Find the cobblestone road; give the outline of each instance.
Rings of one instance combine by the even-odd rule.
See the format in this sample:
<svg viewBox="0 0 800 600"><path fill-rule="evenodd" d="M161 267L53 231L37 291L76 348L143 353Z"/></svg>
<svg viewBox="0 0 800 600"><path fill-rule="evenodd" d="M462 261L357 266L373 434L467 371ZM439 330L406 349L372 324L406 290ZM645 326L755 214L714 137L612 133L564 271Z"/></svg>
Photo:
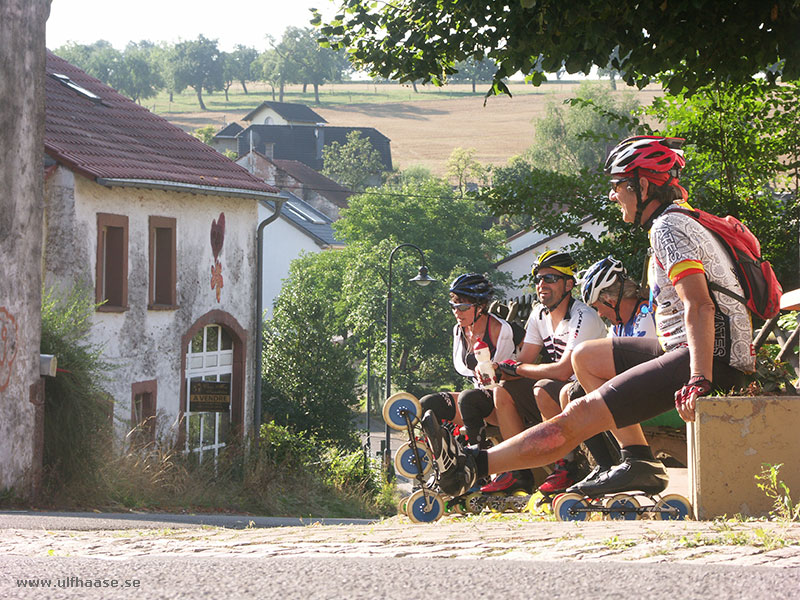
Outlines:
<svg viewBox="0 0 800 600"><path fill-rule="evenodd" d="M447 517L434 524L416 525L401 516L367 525L285 527L235 530L204 526L191 528L174 527L95 531L10 529L0 529L0 554L33 557L86 557L120 559L141 556L177 555L214 557L221 556L275 557L280 556L415 557L478 558L501 560L563 560L665 562L688 561L696 563L800 568L800 523L717 521L713 522L603 521L560 523L532 515L484 515L467 518Z"/></svg>

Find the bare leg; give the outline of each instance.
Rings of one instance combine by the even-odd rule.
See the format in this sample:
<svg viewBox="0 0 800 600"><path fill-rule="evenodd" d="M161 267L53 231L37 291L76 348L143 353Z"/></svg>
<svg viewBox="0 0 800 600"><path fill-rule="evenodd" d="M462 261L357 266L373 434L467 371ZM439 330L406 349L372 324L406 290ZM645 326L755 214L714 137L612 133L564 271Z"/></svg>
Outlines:
<svg viewBox="0 0 800 600"><path fill-rule="evenodd" d="M511 438L524 430L524 423L509 392L504 387L497 387L494 391L494 400L495 408L494 415L501 432L503 439L507 439Z"/></svg>
<svg viewBox="0 0 800 600"><path fill-rule="evenodd" d="M488 450L488 465L490 474L547 465L561 458L591 436L614 427L614 420L604 402L599 395L592 393L571 403L562 413L515 436Z"/></svg>
<svg viewBox="0 0 800 600"><path fill-rule="evenodd" d="M571 358L574 371L581 385L587 394L595 390L617 375L615 367L611 339L605 338L586 341L578 345L572 353ZM609 428L618 441L621 447L636 445L649 445L639 424L619 429Z"/></svg>
<svg viewBox="0 0 800 600"><path fill-rule="evenodd" d="M543 388L535 386L533 390L537 406L541 414L543 419L551 419L561 412L561 407L556 399L552 398Z"/></svg>

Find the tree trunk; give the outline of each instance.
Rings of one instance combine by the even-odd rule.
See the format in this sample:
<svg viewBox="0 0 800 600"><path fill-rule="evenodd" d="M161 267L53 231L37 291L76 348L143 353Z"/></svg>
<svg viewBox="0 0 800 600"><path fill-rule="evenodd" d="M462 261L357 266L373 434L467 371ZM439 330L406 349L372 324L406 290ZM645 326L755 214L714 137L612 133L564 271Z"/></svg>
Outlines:
<svg viewBox="0 0 800 600"><path fill-rule="evenodd" d="M248 93L248 89L247 91L245 80L241 80L240 82L243 89L244 94L247 95Z"/></svg>
<svg viewBox="0 0 800 600"><path fill-rule="evenodd" d="M306 94L307 90L307 83L303 83L302 93L305 94Z"/></svg>
<svg viewBox="0 0 800 600"><path fill-rule="evenodd" d="M418 93L418 91L416 81L412 81L412 86L414 93Z"/></svg>
<svg viewBox="0 0 800 600"><path fill-rule="evenodd" d="M271 84L272 100L273 102L276 101L276 97L275 86Z"/></svg>
<svg viewBox="0 0 800 600"><path fill-rule="evenodd" d="M200 108L204 111L207 110L202 97L202 88L200 87L195 88L195 89Z"/></svg>
<svg viewBox="0 0 800 600"><path fill-rule="evenodd" d="M0 489L13 490L14 495L30 498L41 466L41 432L36 429L37 412L41 417L39 361L41 330L41 262L42 252L44 175L43 156L45 52L45 26L50 8L50 0L4 0L0 8L0 49L4 58L0 63L0 143L6 150L0 166L0 243L0 312L0 422L4 426L0 438Z"/></svg>
<svg viewBox="0 0 800 600"><path fill-rule="evenodd" d="M285 85L283 80L282 79L279 83L279 102L283 102L284 100L284 91Z"/></svg>
<svg viewBox="0 0 800 600"><path fill-rule="evenodd" d="M474 77L472 80L472 92L473 94L476 93L476 80Z"/></svg>
<svg viewBox="0 0 800 600"><path fill-rule="evenodd" d="M225 95L225 99L226 103L229 102L229 98L228 93L230 86L231 85L226 85L224 88Z"/></svg>
<svg viewBox="0 0 800 600"><path fill-rule="evenodd" d="M316 105L320 105L319 90L319 84L314 82L313 87L314 87L315 103Z"/></svg>

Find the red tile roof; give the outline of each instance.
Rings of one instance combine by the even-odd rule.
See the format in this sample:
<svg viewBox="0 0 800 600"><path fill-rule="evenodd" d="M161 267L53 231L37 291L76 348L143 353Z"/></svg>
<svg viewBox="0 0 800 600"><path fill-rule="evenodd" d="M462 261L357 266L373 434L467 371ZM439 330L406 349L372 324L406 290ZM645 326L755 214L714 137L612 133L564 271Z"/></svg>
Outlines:
<svg viewBox="0 0 800 600"><path fill-rule="evenodd" d="M306 185L310 191L314 191L326 198L341 208L347 208L348 204L347 199L353 194L350 190L318 172L302 162L294 160L272 159L273 163L296 180Z"/></svg>
<svg viewBox="0 0 800 600"><path fill-rule="evenodd" d="M133 180L224 189L225 195L238 195L234 190L244 190L260 194L278 194L279 190L252 175L246 170L205 144L48 51L47 56L45 140L46 153L60 163L92 180L101 179ZM93 99L61 81L54 74L65 76L74 84L98 97Z"/></svg>

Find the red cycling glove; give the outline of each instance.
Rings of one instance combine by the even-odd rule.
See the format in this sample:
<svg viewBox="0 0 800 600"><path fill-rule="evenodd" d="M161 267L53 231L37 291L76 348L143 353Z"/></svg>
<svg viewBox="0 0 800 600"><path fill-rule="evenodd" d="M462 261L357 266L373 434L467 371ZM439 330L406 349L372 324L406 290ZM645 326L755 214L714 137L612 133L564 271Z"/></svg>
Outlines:
<svg viewBox="0 0 800 600"><path fill-rule="evenodd" d="M697 375L690 378L690 380L679 390L675 394L675 404L676 408L680 408L689 398L694 392L697 397L706 396L711 392L712 386L712 382L701 375Z"/></svg>

